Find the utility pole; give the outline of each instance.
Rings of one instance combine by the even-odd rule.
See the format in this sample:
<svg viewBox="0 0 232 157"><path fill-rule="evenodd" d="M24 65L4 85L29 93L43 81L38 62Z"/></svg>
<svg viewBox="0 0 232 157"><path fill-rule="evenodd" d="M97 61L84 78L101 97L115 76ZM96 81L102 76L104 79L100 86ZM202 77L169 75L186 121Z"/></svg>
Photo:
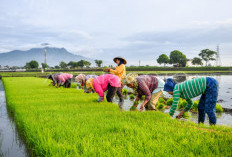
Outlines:
<svg viewBox="0 0 232 157"><path fill-rule="evenodd" d="M46 46L51 45L48 43L42 43L41 46L44 46L44 63L47 64L47 53Z"/></svg>
<svg viewBox="0 0 232 157"><path fill-rule="evenodd" d="M221 66L220 52L220 49L218 44L216 50L217 51L216 56L216 66Z"/></svg>
<svg viewBox="0 0 232 157"><path fill-rule="evenodd" d="M47 64L47 59L46 52L47 54L46 46L44 49L44 63Z"/></svg>
<svg viewBox="0 0 232 157"><path fill-rule="evenodd" d="M139 61L139 68L140 66L140 59Z"/></svg>

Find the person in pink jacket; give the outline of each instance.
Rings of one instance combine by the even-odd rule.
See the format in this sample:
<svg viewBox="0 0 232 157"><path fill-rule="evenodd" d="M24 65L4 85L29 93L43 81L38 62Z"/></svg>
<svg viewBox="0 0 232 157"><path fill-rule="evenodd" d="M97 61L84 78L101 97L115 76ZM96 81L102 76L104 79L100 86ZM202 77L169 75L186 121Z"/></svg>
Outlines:
<svg viewBox="0 0 232 157"><path fill-rule="evenodd" d="M121 82L119 77L115 75L109 74L104 74L106 75L101 75L95 78L90 78L86 81L86 85L87 89L91 90L92 89L96 91L97 94L98 92L99 98L98 100L99 102L104 101L104 92L108 90L106 97L108 102L112 102L113 100L113 98L119 87L120 89L121 85Z"/></svg>
<svg viewBox="0 0 232 157"><path fill-rule="evenodd" d="M68 73L60 73L58 74L49 75L48 78L49 80L50 78L53 82L52 81L53 86L57 85L57 88L61 86L64 86L66 88L70 88L71 84L71 80L73 77L73 75Z"/></svg>

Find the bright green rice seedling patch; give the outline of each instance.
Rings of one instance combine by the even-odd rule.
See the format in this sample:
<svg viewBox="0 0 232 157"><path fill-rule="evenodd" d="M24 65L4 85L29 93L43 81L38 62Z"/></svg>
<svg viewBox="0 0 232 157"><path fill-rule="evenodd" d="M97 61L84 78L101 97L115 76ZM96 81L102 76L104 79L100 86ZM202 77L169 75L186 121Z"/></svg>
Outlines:
<svg viewBox="0 0 232 157"><path fill-rule="evenodd" d="M135 95L134 94L130 94L129 97L131 100L135 99Z"/></svg>
<svg viewBox="0 0 232 157"><path fill-rule="evenodd" d="M165 104L163 103L157 102L156 107L158 110L163 110L165 108Z"/></svg>
<svg viewBox="0 0 232 157"><path fill-rule="evenodd" d="M186 119L187 119L191 118L191 116L190 112L186 112L181 116Z"/></svg>
<svg viewBox="0 0 232 157"><path fill-rule="evenodd" d="M216 112L219 112L217 113L222 112L223 112L223 109L221 105L217 103L216 106Z"/></svg>
<svg viewBox="0 0 232 157"><path fill-rule="evenodd" d="M118 105L105 102L97 103L98 94L85 94L82 90L62 88L53 88L46 83L45 79L37 78L4 78L4 83L6 92L8 109L14 113L15 121L20 131L25 137L27 145L36 156L58 156L62 157L67 156L73 157L80 156L170 156L231 156L232 152L232 129L224 127L217 127L208 128L205 126L199 126L193 123L182 122L175 119L171 119L169 115L159 112L130 112L120 111Z"/></svg>
<svg viewBox="0 0 232 157"><path fill-rule="evenodd" d="M179 109L184 109L188 103L187 102L187 101L182 99L179 101L178 108Z"/></svg>
<svg viewBox="0 0 232 157"><path fill-rule="evenodd" d="M128 89L122 89L122 93L124 94L128 94Z"/></svg>
<svg viewBox="0 0 232 157"><path fill-rule="evenodd" d="M77 84L75 83L71 83L71 88L77 88Z"/></svg>
<svg viewBox="0 0 232 157"><path fill-rule="evenodd" d="M145 100L145 96L146 97L144 94L141 98L141 100Z"/></svg>
<svg viewBox="0 0 232 157"><path fill-rule="evenodd" d="M169 98L166 103L168 105L166 106L171 106L173 102L173 98Z"/></svg>
<svg viewBox="0 0 232 157"><path fill-rule="evenodd" d="M159 98L159 102L165 104L166 102L164 98Z"/></svg>

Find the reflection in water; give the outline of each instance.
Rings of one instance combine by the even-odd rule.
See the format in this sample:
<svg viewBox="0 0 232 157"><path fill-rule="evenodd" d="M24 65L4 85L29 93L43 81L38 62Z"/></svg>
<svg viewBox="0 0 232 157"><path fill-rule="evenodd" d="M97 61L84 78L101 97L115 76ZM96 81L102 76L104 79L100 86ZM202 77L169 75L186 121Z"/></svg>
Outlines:
<svg viewBox="0 0 232 157"><path fill-rule="evenodd" d="M223 107L232 109L232 85L231 81L232 79L232 75L213 75L208 77L214 77L219 83L219 94L218 98L219 102ZM232 126L232 114L230 113L217 113L217 124L221 125L225 125ZM165 80L165 79L170 78L174 78L176 82L182 82L186 80L187 79L191 79L195 77L200 77L197 75L191 75L187 76L184 74L178 74L174 76L158 76L161 78ZM128 96L124 96L124 103L120 103L119 106L121 110L129 111L134 102L133 100L130 100ZM198 119L198 115L195 113L191 113L191 118L189 119L197 123ZM117 96L115 96L114 102L117 103L119 102ZM140 105L138 105L137 109L139 109L142 102L143 101L140 101ZM128 89L128 91L132 91L130 88L126 87L124 87ZM208 124L208 120L207 118L205 123ZM164 112L166 113L170 110L166 110ZM198 97L193 100L195 100L199 99L199 97ZM175 115L177 115L179 111L177 111ZM168 98L171 96L167 95Z"/></svg>
<svg viewBox="0 0 232 157"><path fill-rule="evenodd" d="M1 80L0 81L0 133L1 145L0 156L13 157L22 157L29 156L26 151L26 148L23 142L21 142L21 141L15 127L14 123L10 119L7 112L6 105L5 94L3 86Z"/></svg>

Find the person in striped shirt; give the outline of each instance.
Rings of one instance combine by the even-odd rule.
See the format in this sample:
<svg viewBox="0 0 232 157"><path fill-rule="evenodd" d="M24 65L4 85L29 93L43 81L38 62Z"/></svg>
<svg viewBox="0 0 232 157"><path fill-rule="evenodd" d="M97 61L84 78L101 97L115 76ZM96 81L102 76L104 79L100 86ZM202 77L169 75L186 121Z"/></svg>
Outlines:
<svg viewBox="0 0 232 157"><path fill-rule="evenodd" d="M166 91L170 94L173 95L173 103L170 109L169 113L172 117L173 116L177 108L180 97L181 98L185 99L188 103L183 111L181 111L177 117L178 118L180 119L184 113L190 110L193 104L193 102L191 99L200 95L201 95L201 97L198 106L198 123L204 123L205 119L205 114L207 113L209 120L210 124L216 124L216 114L215 116L216 105L218 94L218 83L214 78L208 77L199 77L192 79L188 80L181 83L176 84L173 79L169 78L166 82L164 87L164 91Z"/></svg>

